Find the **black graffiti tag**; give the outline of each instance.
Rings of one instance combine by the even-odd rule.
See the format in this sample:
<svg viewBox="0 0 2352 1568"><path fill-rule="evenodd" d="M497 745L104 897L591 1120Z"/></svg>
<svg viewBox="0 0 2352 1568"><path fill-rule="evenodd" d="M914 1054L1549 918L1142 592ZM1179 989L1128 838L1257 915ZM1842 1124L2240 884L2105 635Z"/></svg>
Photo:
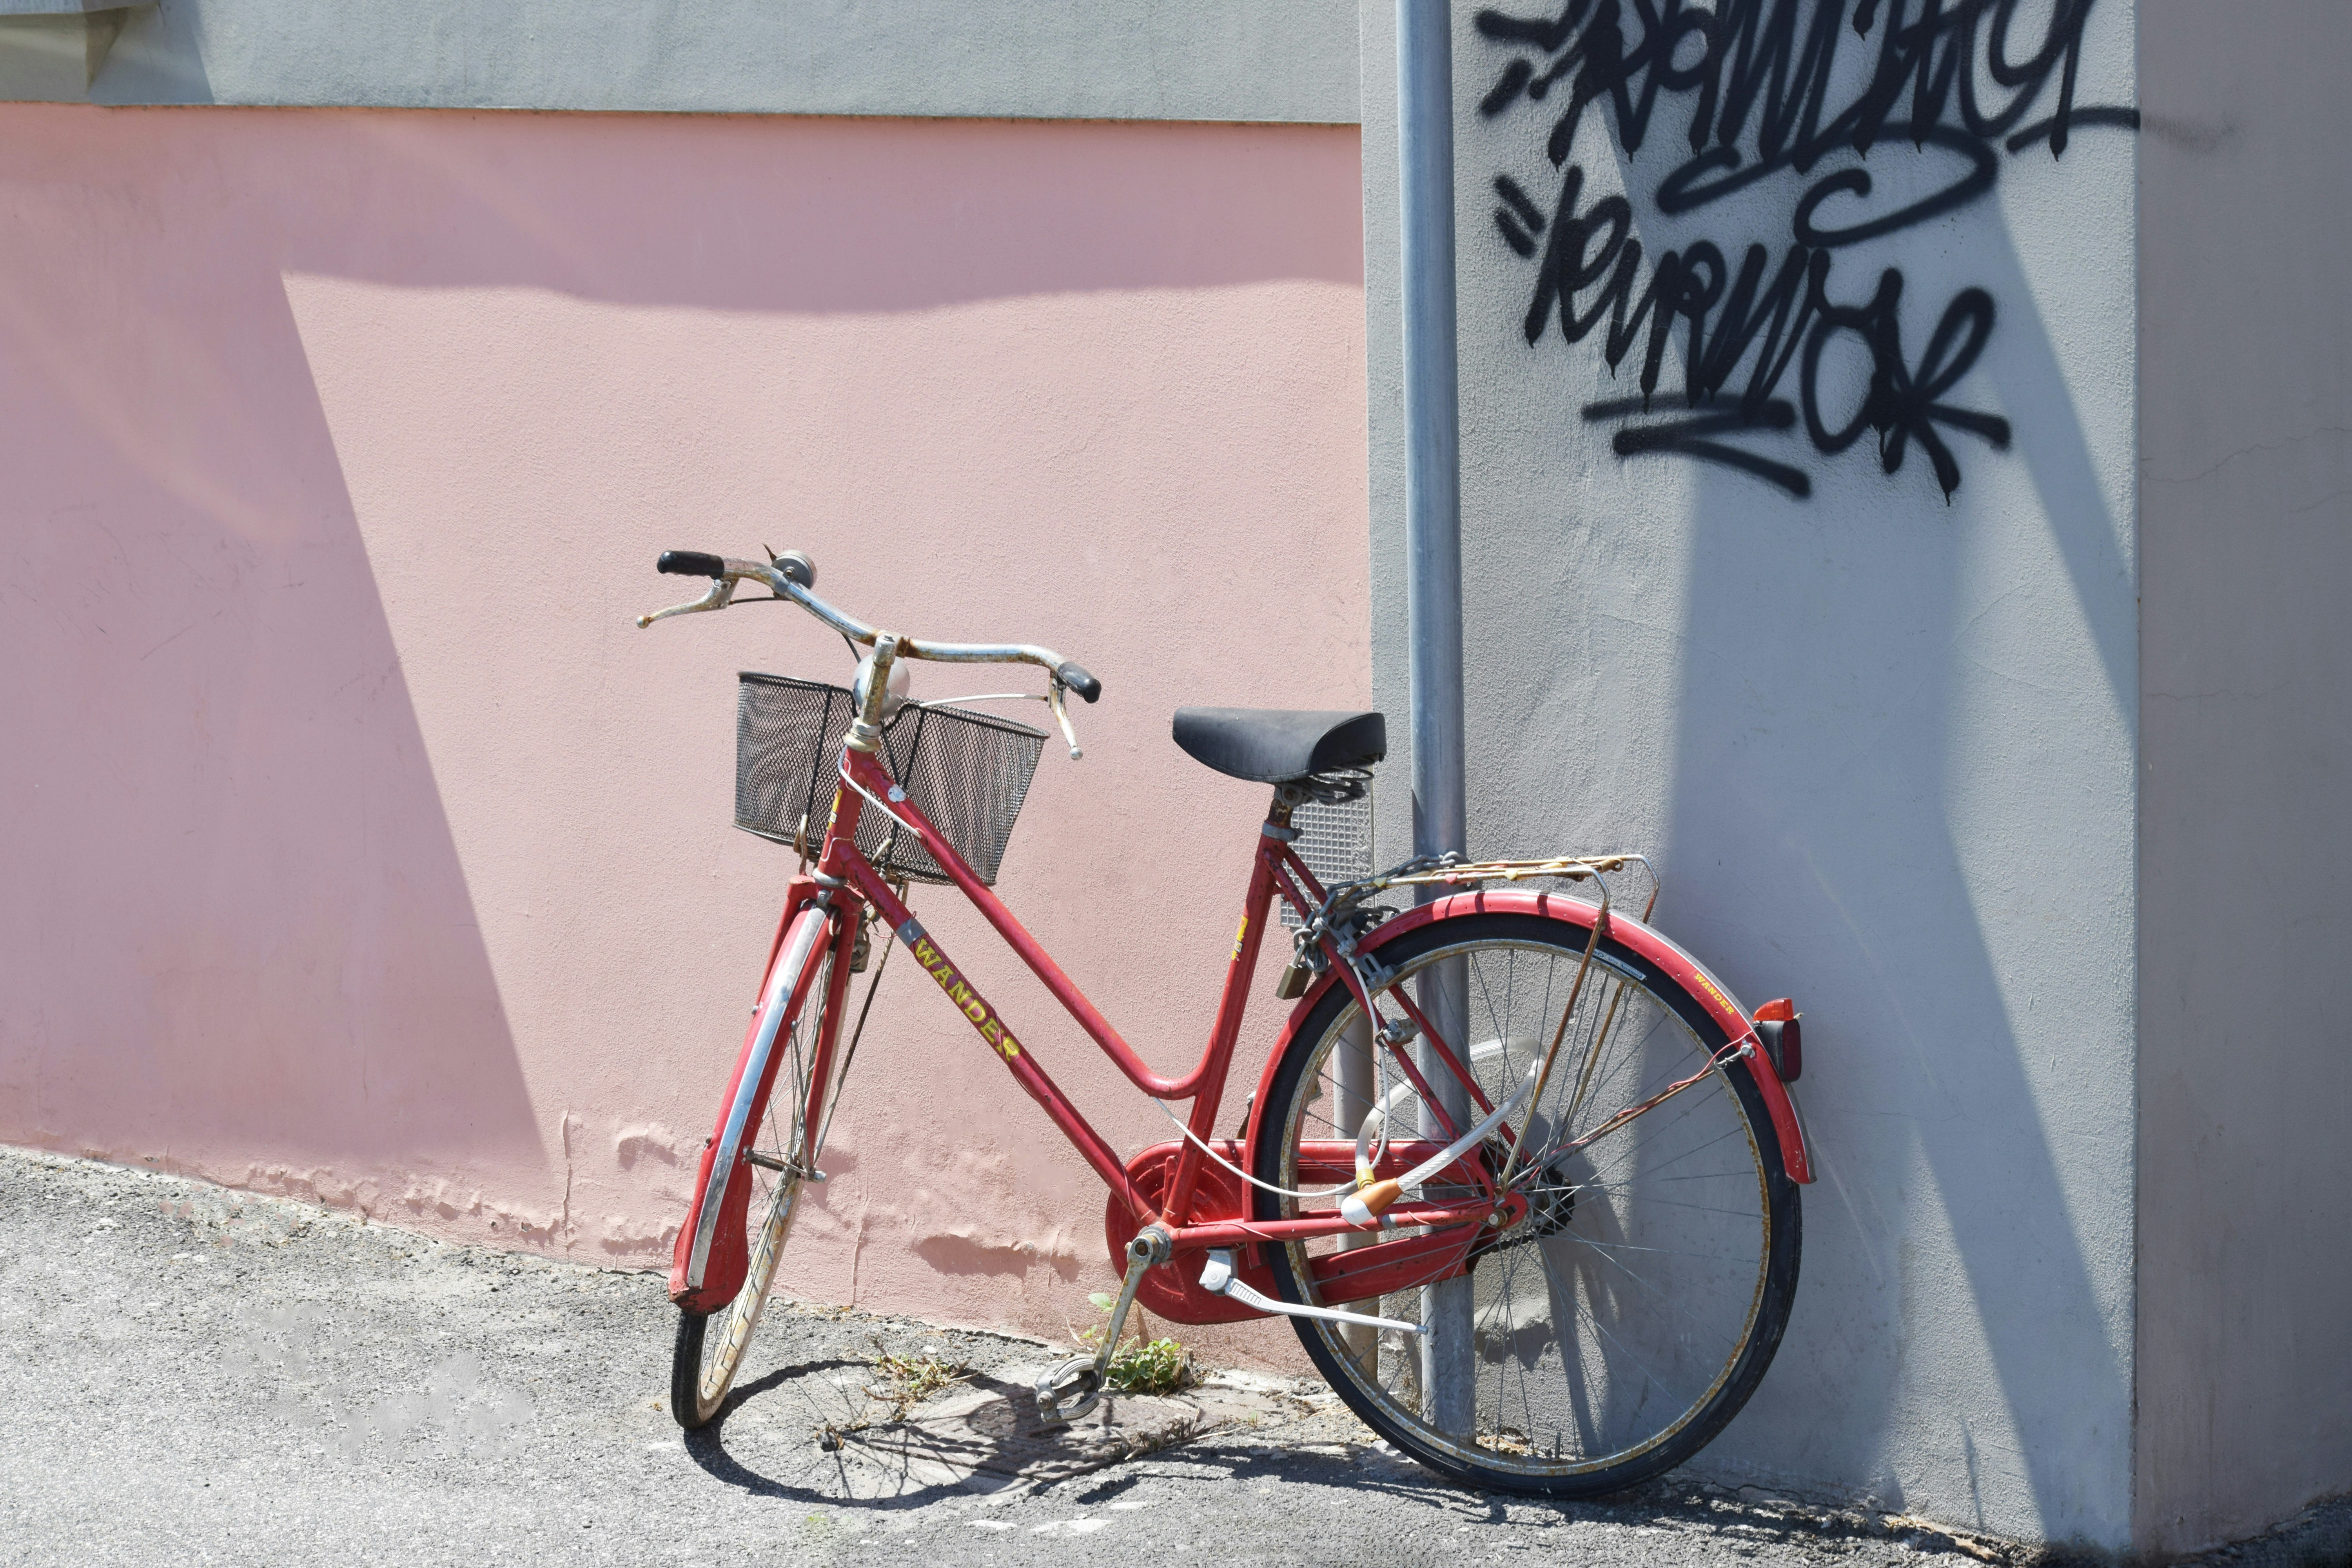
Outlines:
<svg viewBox="0 0 2352 1568"><path fill-rule="evenodd" d="M1842 303L1832 282L1835 251L1909 228L1979 199L1995 188L2002 158L2044 143L2060 157L2077 126L2137 126L2137 111L2074 101L2084 36L2095 0L2055 0L2031 54L2016 54L2017 0L1722 0L1714 10L1681 0L1570 0L1557 16L1535 20L1481 11L1477 31L1513 54L1479 108L1489 120L1566 94L1546 144L1562 183L1548 215L1507 173L1495 177L1496 226L1507 246L1538 265L1522 332L1537 345L1554 323L1570 344L1595 335L1611 372L1641 342L1640 395L1587 405L1587 421L1618 425L1612 444L1619 455L1671 454L1737 467L1802 498L1812 487L1803 468L1732 444L1726 437L1802 434L1821 457L1835 457L1873 431L1884 470L1896 473L1916 444L1948 499L1962 480L1946 430L2008 446L2008 422L1944 400L1983 353L1997 322L1994 299L1980 287L1956 293L1916 360L1905 352L1899 318L1905 278L1888 267L1866 300ZM1668 216L1701 210L1785 170L1810 180L1790 207L1787 249L1748 244L1736 271L1712 239L1658 253L1645 272L1631 201L1614 193L1584 204L1585 173L1568 155L1587 111L1601 108L1628 155L1646 141L1662 98L1688 103L1688 157L1659 180L1653 200ZM1950 163L1948 179L1895 207L1872 210L1872 172L1847 162L1884 146ZM1860 406L1831 416L1822 409L1823 361L1843 339L1864 352L1872 367ZM1664 418L1654 402L1666 349L1684 333L1682 415ZM1830 102L1841 51L1855 42L1876 55L1843 104ZM1795 405L1780 391L1793 371Z"/></svg>

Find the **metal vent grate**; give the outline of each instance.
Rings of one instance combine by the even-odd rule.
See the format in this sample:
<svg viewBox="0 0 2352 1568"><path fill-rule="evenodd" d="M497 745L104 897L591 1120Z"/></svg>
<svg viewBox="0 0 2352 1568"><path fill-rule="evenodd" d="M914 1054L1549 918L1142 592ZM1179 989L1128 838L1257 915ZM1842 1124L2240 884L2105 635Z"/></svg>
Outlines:
<svg viewBox="0 0 2352 1568"><path fill-rule="evenodd" d="M1373 814L1372 784L1367 779L1364 793L1357 799L1335 803L1307 802L1293 811L1292 825L1300 834L1293 847L1325 888L1370 876L1373 869ZM1303 922L1286 901L1280 904L1284 926L1295 930Z"/></svg>

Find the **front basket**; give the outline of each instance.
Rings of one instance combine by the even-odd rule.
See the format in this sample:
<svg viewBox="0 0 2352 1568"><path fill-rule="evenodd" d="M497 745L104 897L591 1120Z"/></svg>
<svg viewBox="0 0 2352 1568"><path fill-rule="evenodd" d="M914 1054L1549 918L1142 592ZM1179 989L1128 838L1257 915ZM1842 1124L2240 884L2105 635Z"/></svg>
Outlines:
<svg viewBox="0 0 2352 1568"><path fill-rule="evenodd" d="M908 702L884 724L883 761L911 805L934 825L985 883L992 885L1046 737L1040 730L996 716L950 707ZM838 774L842 747L855 712L851 693L836 686L747 671L740 675L736 826L814 856L819 848ZM860 820L858 847L888 876L942 884L950 880L917 837L869 805Z"/></svg>

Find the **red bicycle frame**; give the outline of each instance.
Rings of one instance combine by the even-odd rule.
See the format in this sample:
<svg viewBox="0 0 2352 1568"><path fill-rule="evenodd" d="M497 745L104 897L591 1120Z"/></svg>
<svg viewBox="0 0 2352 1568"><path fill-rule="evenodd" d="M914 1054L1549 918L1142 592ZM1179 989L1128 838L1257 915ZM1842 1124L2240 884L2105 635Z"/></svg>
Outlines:
<svg viewBox="0 0 2352 1568"><path fill-rule="evenodd" d="M871 801L916 835L935 861L1099 1047L1139 1089L1158 1099L1192 1100L1187 1128L1200 1142L1211 1142L1272 903L1277 890L1306 914L1325 892L1283 835L1262 829L1238 931L1210 1039L1192 1071L1173 1079L1154 1073L938 830L914 808L873 753L845 748L843 772L817 869L817 884L837 891L851 888L878 911L894 933L1139 1223L1156 1222L1168 1231L1176 1252L1336 1234L1360 1228L1332 1215L1289 1221L1250 1221L1244 1213L1195 1221L1195 1200L1207 1155L1189 1138L1177 1157L1164 1199L1156 1202L1139 1190L1125 1163L1076 1109L856 847L856 827ZM1389 1215L1395 1225L1455 1225L1486 1219L1495 1204L1486 1201L1468 1205L1399 1205ZM1434 1148L1399 1141L1391 1159Z"/></svg>

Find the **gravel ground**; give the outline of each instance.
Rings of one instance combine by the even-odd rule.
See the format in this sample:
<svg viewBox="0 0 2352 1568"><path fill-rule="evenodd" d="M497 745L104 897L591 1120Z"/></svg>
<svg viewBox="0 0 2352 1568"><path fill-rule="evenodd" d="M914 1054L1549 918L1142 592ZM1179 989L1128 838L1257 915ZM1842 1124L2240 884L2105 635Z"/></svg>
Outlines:
<svg viewBox="0 0 2352 1568"><path fill-rule="evenodd" d="M1509 1553L1591 1563L1916 1565L2028 1561L2020 1548L1899 1521L1669 1484L1605 1505L1551 1506L1449 1489L1391 1455L1316 1384L1285 1389L1281 1415L1048 1485L983 1475L963 1484L913 1484L816 1436L887 1414L869 1394L877 1351L938 1353L984 1378L1042 1357L1036 1343L833 1309L771 1309L736 1405L714 1428L681 1436L664 1406L672 1314L657 1279L440 1244L331 1211L58 1156L0 1149L0 1563L1055 1563L1139 1551L1173 1561L1199 1552L1221 1564L1458 1563ZM2340 1509L2229 1559L2264 1567L2336 1561L2347 1521Z"/></svg>

